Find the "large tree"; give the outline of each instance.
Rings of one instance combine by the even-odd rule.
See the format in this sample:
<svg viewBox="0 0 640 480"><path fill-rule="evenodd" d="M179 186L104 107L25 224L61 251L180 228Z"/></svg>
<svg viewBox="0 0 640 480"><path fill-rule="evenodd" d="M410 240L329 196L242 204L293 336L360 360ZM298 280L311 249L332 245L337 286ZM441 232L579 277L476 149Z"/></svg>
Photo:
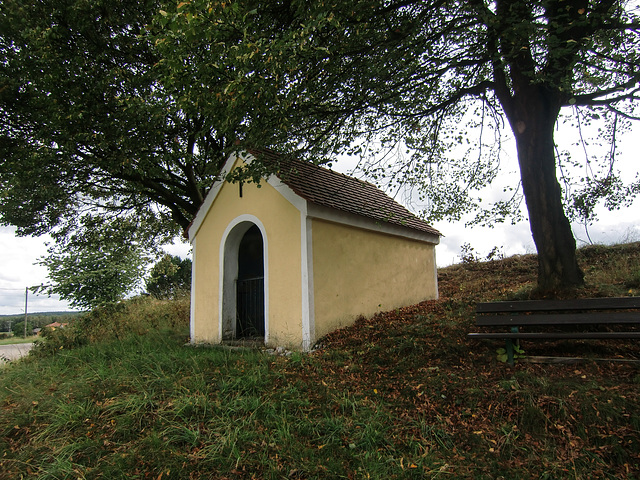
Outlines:
<svg viewBox="0 0 640 480"><path fill-rule="evenodd" d="M55 243L41 263L49 268L50 285L44 288L50 293L57 293L79 307L120 299L144 274L144 257L187 227L219 172L233 139L231 127L223 134L193 106L176 104L181 92L158 80L158 65L161 59L145 31L160 8L160 1L106 0L4 0L0 6L0 223L15 226L19 235L50 233Z"/></svg>
<svg viewBox="0 0 640 480"><path fill-rule="evenodd" d="M163 56L162 74L185 92L178 103L197 106L208 119L219 115L236 126L242 144L296 151L316 159L332 153L369 151L374 141L383 148L401 144L410 154L395 164L404 167L403 181L419 182L442 209L456 217L468 205L470 188L484 186L494 178L499 167L496 152L483 150L484 136L472 150L481 151L472 162L447 154L466 137L460 126L476 125L481 132L492 131L498 137L502 119L506 119L516 143L522 187L533 237L539 256L538 286L545 291L584 283L575 255L576 243L564 208L570 207L588 219L597 200L603 198L614 208L637 193L639 184L623 185L612 164L616 151L602 159L607 166L602 174L586 179L582 190L563 193L556 171L560 160L553 134L562 113L572 108L580 125L600 119L604 139L614 142L623 123L637 118L634 101L638 100L640 36L637 4L620 0L493 0L444 0L262 1L242 0L221 2L197 0L175 3L160 11L152 34ZM511 206L508 201L493 205L493 213L503 213ZM441 179L453 182L440 189L436 186ZM371 173L384 176L384 168Z"/></svg>
<svg viewBox="0 0 640 480"><path fill-rule="evenodd" d="M220 169L229 141L196 108L179 106L175 100L181 93L158 82L156 66L160 60L145 31L161 5L158 1L108 0L96 1L74 0L4 0L0 8L0 222L17 226L20 234L41 234L66 224L81 214L143 217L157 220L158 229L172 234L189 224Z"/></svg>

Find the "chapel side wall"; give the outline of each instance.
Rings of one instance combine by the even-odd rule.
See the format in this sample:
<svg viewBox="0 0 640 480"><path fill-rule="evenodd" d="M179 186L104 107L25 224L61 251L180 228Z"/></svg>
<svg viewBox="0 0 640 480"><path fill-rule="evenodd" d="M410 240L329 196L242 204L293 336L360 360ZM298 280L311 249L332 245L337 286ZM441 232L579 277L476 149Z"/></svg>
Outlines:
<svg viewBox="0 0 640 480"><path fill-rule="evenodd" d="M425 300L438 298L435 259L435 245L423 242L322 220L313 219L313 259L315 335L316 339L337 328L351 324L360 315L367 317L379 312L418 303Z"/></svg>
<svg viewBox="0 0 640 480"><path fill-rule="evenodd" d="M224 231L232 221L242 215L251 215L260 220L266 230L267 244L267 263L265 284L267 289L267 323L269 343L298 349L302 346L301 253L301 223L300 212L269 184L264 181L259 189L254 183L244 183L241 198L238 185L225 183L216 197L214 204L205 218L196 236L196 266L194 323L195 342L220 343L220 278L219 273L221 244Z"/></svg>

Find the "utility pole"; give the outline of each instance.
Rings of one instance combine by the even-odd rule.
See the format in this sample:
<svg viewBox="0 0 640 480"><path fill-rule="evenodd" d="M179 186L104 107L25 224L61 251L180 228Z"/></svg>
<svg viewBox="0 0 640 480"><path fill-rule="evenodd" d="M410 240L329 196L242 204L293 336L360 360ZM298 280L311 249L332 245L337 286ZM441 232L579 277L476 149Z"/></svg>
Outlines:
<svg viewBox="0 0 640 480"><path fill-rule="evenodd" d="M26 339L27 335L27 318L28 312L27 314L28 298L28 287L26 287L25 290L25 308L24 327L24 336Z"/></svg>

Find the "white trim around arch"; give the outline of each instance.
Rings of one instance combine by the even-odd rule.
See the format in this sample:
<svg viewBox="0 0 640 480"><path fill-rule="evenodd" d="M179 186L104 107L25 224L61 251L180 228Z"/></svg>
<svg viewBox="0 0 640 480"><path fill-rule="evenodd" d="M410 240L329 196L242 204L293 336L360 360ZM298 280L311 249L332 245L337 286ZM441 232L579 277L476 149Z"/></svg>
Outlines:
<svg viewBox="0 0 640 480"><path fill-rule="evenodd" d="M269 342L269 283L268 260L268 241L265 227L257 217L249 214L243 214L233 219L227 226L222 236L219 253L219 314L218 318L219 336L221 341L229 336L229 332L224 330L226 318L230 316L235 317L236 302L235 297L235 288L228 286L233 284L237 275L237 258L240 241L248 229L254 225L258 227L261 233L263 241L264 286L265 344ZM235 322L232 322L231 329L235 329Z"/></svg>

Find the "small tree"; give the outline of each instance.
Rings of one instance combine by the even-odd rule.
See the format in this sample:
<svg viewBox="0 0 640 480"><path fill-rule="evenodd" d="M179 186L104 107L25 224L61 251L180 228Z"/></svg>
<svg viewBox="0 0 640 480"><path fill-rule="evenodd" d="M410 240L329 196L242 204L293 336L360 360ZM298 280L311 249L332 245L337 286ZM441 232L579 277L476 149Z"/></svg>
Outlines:
<svg viewBox="0 0 640 480"><path fill-rule="evenodd" d="M90 308L119 301L136 287L143 278L145 267L150 260L146 254L153 243L153 238L145 235L148 231L130 219L95 217L87 215L79 220L79 225L68 231L58 232L55 245L50 247L47 256L41 259L39 263L47 267L52 284L39 286L39 290L49 294L59 294L61 298L70 302L73 307Z"/></svg>
<svg viewBox="0 0 640 480"><path fill-rule="evenodd" d="M167 254L159 261L154 265L146 282L147 292L157 298L161 298L172 299L189 291L191 282L191 271L192 263L190 259L180 259L180 257Z"/></svg>
<svg viewBox="0 0 640 480"><path fill-rule="evenodd" d="M26 322L22 321L16 323L12 325L12 331L15 337L25 337L25 323ZM33 328L34 328L32 324L28 322L27 321L26 330L27 336L32 335Z"/></svg>

